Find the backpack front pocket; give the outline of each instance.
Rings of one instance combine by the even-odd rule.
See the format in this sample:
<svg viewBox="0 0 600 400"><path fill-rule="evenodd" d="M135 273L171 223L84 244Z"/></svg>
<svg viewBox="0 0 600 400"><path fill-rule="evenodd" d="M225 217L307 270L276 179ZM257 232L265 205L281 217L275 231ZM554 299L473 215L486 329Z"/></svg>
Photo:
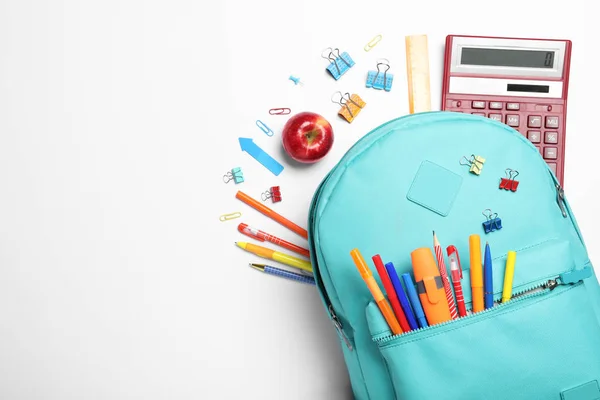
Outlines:
<svg viewBox="0 0 600 400"><path fill-rule="evenodd" d="M559 399L571 390L586 384L593 389L594 381L600 381L600 325L591 307L584 280L575 284L545 288L535 293L497 306L489 310L410 334L384 338L381 331L371 331L374 340L378 345L387 366L397 399L458 399L463 400L490 399ZM378 311L372 302L367 309L367 317L373 320Z"/></svg>

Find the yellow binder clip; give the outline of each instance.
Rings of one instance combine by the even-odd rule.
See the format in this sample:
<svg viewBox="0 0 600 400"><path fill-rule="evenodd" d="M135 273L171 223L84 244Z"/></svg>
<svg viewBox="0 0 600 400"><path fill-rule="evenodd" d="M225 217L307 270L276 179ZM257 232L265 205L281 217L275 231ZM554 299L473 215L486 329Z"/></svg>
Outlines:
<svg viewBox="0 0 600 400"><path fill-rule="evenodd" d="M470 166L470 172L479 176L481 172L486 159L480 156L477 156L472 154L470 158L463 156L461 160L460 159L460 164L463 165Z"/></svg>
<svg viewBox="0 0 600 400"><path fill-rule="evenodd" d="M348 93L343 94L338 91L333 94L331 99L333 103L338 104L342 107L340 109L337 114L344 118L347 122L351 123L356 117L364 107L367 104L356 94L351 95Z"/></svg>

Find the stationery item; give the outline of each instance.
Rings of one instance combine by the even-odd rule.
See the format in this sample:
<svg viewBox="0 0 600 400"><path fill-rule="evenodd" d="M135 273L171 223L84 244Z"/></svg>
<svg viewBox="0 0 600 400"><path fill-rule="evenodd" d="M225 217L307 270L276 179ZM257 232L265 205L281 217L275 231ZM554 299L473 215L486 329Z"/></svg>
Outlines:
<svg viewBox="0 0 600 400"><path fill-rule="evenodd" d="M244 223L240 223L238 226L238 231L243 234L250 237L262 242L267 241L302 255L306 257L310 257L309 250L284 240L275 236L262 231L251 227Z"/></svg>
<svg viewBox="0 0 600 400"><path fill-rule="evenodd" d="M362 255L358 249L353 249L350 254L362 278L365 282L372 295L382 314L394 335L403 333L402 329L399 324L389 304L385 298L364 259Z"/></svg>
<svg viewBox="0 0 600 400"><path fill-rule="evenodd" d="M447 247L447 252L449 259L452 280L455 294L459 317L463 317L467 315L461 281L463 277L463 273L458 252L455 246L452 245Z"/></svg>
<svg viewBox="0 0 600 400"><path fill-rule="evenodd" d="M306 275L292 272L282 269L274 267L268 265L251 263L250 266L260 271L268 274L273 275L308 284L312 285L316 285L314 278Z"/></svg>
<svg viewBox="0 0 600 400"><path fill-rule="evenodd" d="M465 165L470 167L469 171L474 174L479 176L481 172L484 164L486 160L483 157L474 155L472 154L470 158L468 158L465 156L458 162L462 165Z"/></svg>
<svg viewBox="0 0 600 400"><path fill-rule="evenodd" d="M371 39L364 47L364 49L367 53L368 52L380 42L382 38L382 35L380 34Z"/></svg>
<svg viewBox="0 0 600 400"><path fill-rule="evenodd" d="M308 238L308 232L303 228L290 221L266 206L244 193L239 190L236 194L236 198L240 200L261 213L272 219L306 239Z"/></svg>
<svg viewBox="0 0 600 400"><path fill-rule="evenodd" d="M348 93L343 94L338 91L333 94L331 99L333 103L338 104L342 107L340 109L337 114L342 117L349 123L351 123L364 107L367 104L356 94L351 95Z"/></svg>
<svg viewBox="0 0 600 400"><path fill-rule="evenodd" d="M430 80L427 35L415 35L413 36L406 36L405 40L406 44L406 55L408 84L409 104L409 114L431 111Z"/></svg>
<svg viewBox="0 0 600 400"><path fill-rule="evenodd" d="M269 110L269 114L272 115L288 115L291 113L291 109L289 108L274 108Z"/></svg>
<svg viewBox="0 0 600 400"><path fill-rule="evenodd" d="M476 234L474 234L469 236L470 266L470 273L472 293L472 298L473 314L484 310L483 287L483 277L480 237Z"/></svg>
<svg viewBox="0 0 600 400"><path fill-rule="evenodd" d="M264 192L261 195L261 199L264 201L268 201L266 200L271 199L273 203L276 203L282 201L281 191L279 186L272 186L268 191Z"/></svg>
<svg viewBox="0 0 600 400"><path fill-rule="evenodd" d="M505 272L504 279L503 291L502 296L502 303L510 301L512 296L512 290L516 259L516 251L508 251L507 256Z"/></svg>
<svg viewBox="0 0 600 400"><path fill-rule="evenodd" d="M458 315L454 300L454 299L448 276L446 267L442 248L434 231L433 233L434 249L437 262L445 293L447 302L449 307L450 313L452 319L457 319Z"/></svg>
<svg viewBox="0 0 600 400"><path fill-rule="evenodd" d="M492 213L492 209L486 209L481 213L486 217L486 221L483 222L482 225L486 234L502 229L502 220L498 217L498 213Z"/></svg>
<svg viewBox="0 0 600 400"><path fill-rule="evenodd" d="M425 328L429 326L421 302L413 281L409 273L402 274L402 278L406 287L407 293L411 304L414 311L415 317L418 323L418 327Z"/></svg>
<svg viewBox="0 0 600 400"><path fill-rule="evenodd" d="M484 257L484 302L485 310L494 307L493 292L494 294L493 285L493 269L491 253L489 244L490 243L486 242Z"/></svg>
<svg viewBox="0 0 600 400"><path fill-rule="evenodd" d="M273 260L292 267L308 272L312 273L312 266L310 262L287 254L276 251L272 249L250 243L242 242L235 242L236 245L242 249L252 253L260 257Z"/></svg>
<svg viewBox="0 0 600 400"><path fill-rule="evenodd" d="M535 146L559 181L564 184L567 104L572 43L568 40L507 38L503 37L482 37L449 35L446 40L446 48L442 97L442 110L481 115L506 124L519 132Z"/></svg>
<svg viewBox="0 0 600 400"><path fill-rule="evenodd" d="M293 81L295 85L299 85L303 86L303 84L298 77L296 77L292 75L290 75L289 80Z"/></svg>
<svg viewBox="0 0 600 400"><path fill-rule="evenodd" d="M519 172L515 170L508 168L505 171L505 172L507 176L506 178L501 178L500 184L499 187L500 189L511 190L511 191L516 192L519 182L514 179L519 175Z"/></svg>
<svg viewBox="0 0 600 400"><path fill-rule="evenodd" d="M263 122L257 119L256 124L267 136L272 137L274 134L274 132Z"/></svg>
<svg viewBox="0 0 600 400"><path fill-rule="evenodd" d="M226 173L223 177L224 183L228 183L233 180L235 184L238 184L244 182L244 180L243 173L241 169L242 168L236 167L230 171Z"/></svg>
<svg viewBox="0 0 600 400"><path fill-rule="evenodd" d="M327 70L335 80L339 80L355 63L346 51L340 54L340 50L337 48L328 48L323 51L321 56L330 62L327 68Z"/></svg>
<svg viewBox="0 0 600 400"><path fill-rule="evenodd" d="M258 146L254 143L252 139L248 138L238 138L242 151L247 153L275 175L277 176L283 171L284 167L278 162L265 152Z"/></svg>
<svg viewBox="0 0 600 400"><path fill-rule="evenodd" d="M430 248L420 248L411 252L411 258L415 279L420 300L429 324L433 325L447 321L452 319L448 303L445 295L444 286L433 255Z"/></svg>
<svg viewBox="0 0 600 400"><path fill-rule="evenodd" d="M219 217L219 220L222 222L228 221L229 220L238 218L242 216L242 213L240 212L233 212L235 213L224 214Z"/></svg>
<svg viewBox="0 0 600 400"><path fill-rule="evenodd" d="M393 263L385 263L385 267L393 286L409 325L409 330L419 329L419 326L409 300L405 292L399 277ZM414 284L413 287L414 290Z"/></svg>
<svg viewBox="0 0 600 400"><path fill-rule="evenodd" d="M411 329L401 305L395 289L382 260L380 255L376 255L372 257L372 259L375 265L383 285L389 301L402 330L405 332L410 331Z"/></svg>
<svg viewBox="0 0 600 400"><path fill-rule="evenodd" d="M393 74L388 74L387 72L390 68L389 61L385 59L378 60L376 65L377 71L369 71L367 75L366 84L366 88L372 88L382 90L390 92L393 81Z"/></svg>

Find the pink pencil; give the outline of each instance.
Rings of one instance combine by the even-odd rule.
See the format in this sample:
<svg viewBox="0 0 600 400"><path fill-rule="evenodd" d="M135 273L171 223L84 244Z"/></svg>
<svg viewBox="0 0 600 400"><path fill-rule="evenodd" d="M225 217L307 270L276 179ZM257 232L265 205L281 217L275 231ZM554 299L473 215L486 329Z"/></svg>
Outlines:
<svg viewBox="0 0 600 400"><path fill-rule="evenodd" d="M443 284L452 319L457 319L458 315L452 292L449 281L444 259L442 248L435 233L433 231L434 248L437 261L440 272L440 276Z"/></svg>

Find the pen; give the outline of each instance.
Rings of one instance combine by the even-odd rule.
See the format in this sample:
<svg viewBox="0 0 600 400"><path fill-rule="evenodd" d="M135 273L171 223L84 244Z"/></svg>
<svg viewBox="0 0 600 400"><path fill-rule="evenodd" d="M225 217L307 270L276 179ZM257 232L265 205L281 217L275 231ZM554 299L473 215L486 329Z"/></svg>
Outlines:
<svg viewBox="0 0 600 400"><path fill-rule="evenodd" d="M483 278L481 256L480 236L476 234L469 236L470 262L470 271L472 294L472 308L473 314L484 310L483 292Z"/></svg>
<svg viewBox="0 0 600 400"><path fill-rule="evenodd" d="M403 273L402 276L410 301L414 310L415 316L418 322L419 327L422 328L428 327L427 320L418 295L413 281L409 273Z"/></svg>
<svg viewBox="0 0 600 400"><path fill-rule="evenodd" d="M235 244L239 247L260 257L273 260L289 266L293 267L312 273L312 266L310 262L305 260L300 259L268 248L244 242L236 242Z"/></svg>
<svg viewBox="0 0 600 400"><path fill-rule="evenodd" d="M453 296L448 277L445 263L442 248L436 235L434 230L433 234L434 248L440 274L444 288L445 293L449 308L452 319L457 319L458 316Z"/></svg>
<svg viewBox="0 0 600 400"><path fill-rule="evenodd" d="M484 284L485 298L484 296L485 304L485 309L492 308L494 304L493 297L494 290L493 289L493 275L492 260L490 248L488 241L486 243L484 258Z"/></svg>
<svg viewBox="0 0 600 400"><path fill-rule="evenodd" d="M353 249L350 253L355 264L372 295L382 314L394 335L403 333L401 328L389 304L385 298L364 259L362 255L358 249Z"/></svg>
<svg viewBox="0 0 600 400"><path fill-rule="evenodd" d="M267 241L276 245L278 245L291 251L295 252L309 258L309 250L301 247L289 242L267 233L257 229L251 227L244 223L240 223L238 226L238 230L239 232L262 242Z"/></svg>
<svg viewBox="0 0 600 400"><path fill-rule="evenodd" d="M268 265L251 263L252 264L248 264L253 268L265 273L285 278L307 284L316 285L314 278L309 276L292 272L282 269L274 267Z"/></svg>
<svg viewBox="0 0 600 400"><path fill-rule="evenodd" d="M403 288L399 277L393 263L389 262L391 263L384 264L393 285L409 325L408 331L420 328L419 326L414 313L411 307L410 302Z"/></svg>
<svg viewBox="0 0 600 400"><path fill-rule="evenodd" d="M455 293L459 316L463 317L467 315L462 288L461 280L463 276L462 269L460 265L460 259L456 247L451 245L447 247L447 251L449 259L452 281Z"/></svg>
<svg viewBox="0 0 600 400"><path fill-rule="evenodd" d="M372 257L372 258L382 282L390 303L398 321L403 331L406 332L411 330L410 326L405 315L393 284L380 256L381 255L376 255Z"/></svg>
<svg viewBox="0 0 600 400"><path fill-rule="evenodd" d="M502 302L504 303L510 301L512 294L512 289L514 274L516 258L516 251L509 251L507 255L506 267L505 272L504 283L502 297Z"/></svg>

